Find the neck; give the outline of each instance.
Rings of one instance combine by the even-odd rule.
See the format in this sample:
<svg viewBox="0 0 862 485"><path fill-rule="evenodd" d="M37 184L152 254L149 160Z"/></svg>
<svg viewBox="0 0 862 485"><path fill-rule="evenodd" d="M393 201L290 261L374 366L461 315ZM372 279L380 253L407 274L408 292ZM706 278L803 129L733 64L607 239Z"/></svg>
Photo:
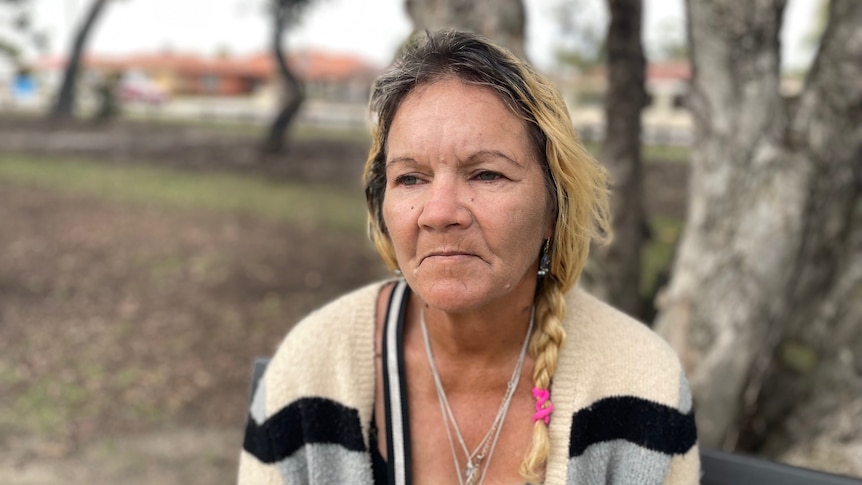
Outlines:
<svg viewBox="0 0 862 485"><path fill-rule="evenodd" d="M416 296L414 318L410 318L411 323L409 333L421 338L417 325L423 311L429 335L435 354L439 360L468 363L473 366L494 365L511 361L513 357L520 353L530 321L533 302L532 298L512 298L512 301L477 311L461 313L450 313L430 307Z"/></svg>

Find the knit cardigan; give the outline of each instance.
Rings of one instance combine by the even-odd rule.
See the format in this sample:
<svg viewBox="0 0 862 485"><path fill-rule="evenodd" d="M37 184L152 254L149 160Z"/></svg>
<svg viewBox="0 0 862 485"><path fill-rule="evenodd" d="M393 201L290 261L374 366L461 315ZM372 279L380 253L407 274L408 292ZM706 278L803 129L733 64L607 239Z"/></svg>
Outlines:
<svg viewBox="0 0 862 485"><path fill-rule="evenodd" d="M690 391L676 353L649 328L576 288L567 295L566 334L550 390L555 407L549 427L550 449L545 473L545 484L699 484L700 466ZM378 282L346 295L310 314L291 330L269 364L252 399L239 469L239 485L312 484L373 484L369 439L375 396L375 312L378 295L385 282Z"/></svg>

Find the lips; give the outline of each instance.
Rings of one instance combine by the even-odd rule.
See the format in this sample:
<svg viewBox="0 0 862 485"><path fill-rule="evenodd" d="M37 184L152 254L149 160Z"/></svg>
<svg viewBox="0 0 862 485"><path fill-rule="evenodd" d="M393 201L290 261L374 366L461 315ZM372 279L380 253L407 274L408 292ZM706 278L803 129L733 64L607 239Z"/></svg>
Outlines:
<svg viewBox="0 0 862 485"><path fill-rule="evenodd" d="M469 253L462 251L437 251L430 253L426 254L422 259L423 261L430 258L440 257L441 258L469 257L477 256L475 254Z"/></svg>

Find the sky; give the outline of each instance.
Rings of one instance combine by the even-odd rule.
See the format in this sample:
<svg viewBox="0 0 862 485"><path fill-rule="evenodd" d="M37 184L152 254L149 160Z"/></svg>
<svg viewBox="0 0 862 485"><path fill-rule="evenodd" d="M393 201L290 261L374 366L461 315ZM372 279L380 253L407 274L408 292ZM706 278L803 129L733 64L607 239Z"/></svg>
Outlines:
<svg viewBox="0 0 862 485"><path fill-rule="evenodd" d="M91 52L103 54L122 54L166 49L210 55L225 49L238 55L267 49L271 30L263 9L264 0L116 0L107 7L88 44ZM318 0L306 13L301 23L286 39L288 47L318 47L337 52L357 54L381 65L387 64L397 46L410 31L410 23L404 12L404 0ZM35 0L35 24L49 32L51 54L62 54L68 49L75 31L92 0ZM553 55L557 24L553 7L563 0L524 0L527 11L527 54L539 68L550 68L554 61ZM790 65L804 65L813 54L801 48L800 38L809 27L818 0L789 0L784 32L784 57ZM656 39L670 32L683 36L683 0L645 0L644 34L647 47ZM588 9L583 13L600 25L608 20L603 0L580 0Z"/></svg>

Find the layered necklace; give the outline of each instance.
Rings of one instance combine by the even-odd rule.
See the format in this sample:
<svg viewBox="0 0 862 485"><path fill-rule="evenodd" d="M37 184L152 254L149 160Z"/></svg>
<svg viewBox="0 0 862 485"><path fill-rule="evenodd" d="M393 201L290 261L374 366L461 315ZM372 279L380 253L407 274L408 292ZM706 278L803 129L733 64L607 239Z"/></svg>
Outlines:
<svg viewBox="0 0 862 485"><path fill-rule="evenodd" d="M456 471L458 472L459 485L477 485L482 483L490 466L491 459L513 396L517 388L528 345L529 338L532 332L536 306L532 306L529 326L522 347L519 358L508 384L507 389L491 427L472 452L468 449L447 399L435 362L425 320L424 309L421 313L420 321L431 372L433 377L440 407L443 417ZM459 463L459 459L455 444L456 439L465 458L466 464L462 473Z"/></svg>

